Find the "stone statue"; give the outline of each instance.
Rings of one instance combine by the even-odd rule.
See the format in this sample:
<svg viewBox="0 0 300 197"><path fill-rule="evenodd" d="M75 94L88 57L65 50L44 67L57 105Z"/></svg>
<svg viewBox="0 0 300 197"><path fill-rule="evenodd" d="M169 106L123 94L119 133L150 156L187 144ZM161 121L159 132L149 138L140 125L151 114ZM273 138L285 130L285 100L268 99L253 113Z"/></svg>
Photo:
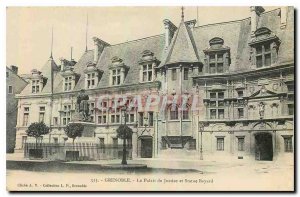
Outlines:
<svg viewBox="0 0 300 197"><path fill-rule="evenodd" d="M259 103L259 112L260 118L263 118L264 116L265 107L264 103L260 102L262 103Z"/></svg>
<svg viewBox="0 0 300 197"><path fill-rule="evenodd" d="M88 103L89 97L86 93L85 95L85 91L82 89L77 97L76 108L76 112L82 115L82 119L84 119L81 121L88 121L89 115L89 107Z"/></svg>

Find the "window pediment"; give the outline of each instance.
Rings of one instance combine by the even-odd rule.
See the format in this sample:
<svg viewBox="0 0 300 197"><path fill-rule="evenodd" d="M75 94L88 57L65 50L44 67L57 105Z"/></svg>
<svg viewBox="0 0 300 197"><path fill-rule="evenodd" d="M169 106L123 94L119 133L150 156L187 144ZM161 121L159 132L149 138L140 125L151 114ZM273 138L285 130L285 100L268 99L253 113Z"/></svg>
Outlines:
<svg viewBox="0 0 300 197"><path fill-rule="evenodd" d="M116 56L115 56L111 59L112 63L109 67L109 69L123 68L127 68L128 67L124 64L123 59L120 58Z"/></svg>
<svg viewBox="0 0 300 197"><path fill-rule="evenodd" d="M61 75L64 77L69 76L74 76L77 74L74 72L74 68L72 67L66 67L65 70L61 71Z"/></svg>
<svg viewBox="0 0 300 197"><path fill-rule="evenodd" d="M85 71L84 69L84 73L101 72L100 71L96 66L96 64L92 62L88 62Z"/></svg>
<svg viewBox="0 0 300 197"><path fill-rule="evenodd" d="M274 41L278 46L280 44L280 40L271 30L266 27L261 27L254 32L254 36L249 44L251 46L256 44L260 44L264 42L270 42Z"/></svg>
<svg viewBox="0 0 300 197"><path fill-rule="evenodd" d="M138 63L140 64L150 62L156 62L157 60L155 56L154 57L154 53L149 50L145 50L141 53L142 57L138 60L140 61Z"/></svg>

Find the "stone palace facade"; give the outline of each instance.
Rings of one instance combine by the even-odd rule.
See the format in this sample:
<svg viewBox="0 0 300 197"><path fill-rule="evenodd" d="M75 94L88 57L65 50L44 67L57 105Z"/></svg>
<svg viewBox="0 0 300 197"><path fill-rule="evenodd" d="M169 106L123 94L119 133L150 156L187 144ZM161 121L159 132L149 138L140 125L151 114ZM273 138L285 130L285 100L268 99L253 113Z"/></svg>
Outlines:
<svg viewBox="0 0 300 197"><path fill-rule="evenodd" d="M158 157L186 159L220 159L225 158L259 160L275 160L283 158L293 159L294 139L294 8L284 7L266 12L263 7L252 5L250 18L221 23L196 26L196 20L185 21L182 12L181 21L177 26L167 19L163 21L164 34L112 45L94 36L94 49L85 51L78 61L61 58L60 66L50 57L40 71L35 69L27 77L28 84L20 94L16 95L18 102L17 130L15 151L23 152L25 142L34 142L35 140L27 136L25 132L30 123L42 121L50 127L50 134L43 136L42 142L62 144L71 141L64 133L64 127L70 122L75 111L76 98L82 88L89 96L90 122L82 137L76 139L76 142L100 144L122 144L122 140L116 138L116 130L123 120L121 109L115 106L115 99L107 98L98 103L97 99L104 95L127 95L128 100L137 95L141 95L142 100L146 100L150 95L165 96L170 99L180 95L196 98L197 110L191 110L194 101L188 101L184 110L177 104L174 111L169 105L162 111L159 106L141 110L134 108L127 113L126 122L134 131L131 141L133 158L154 158Z"/></svg>

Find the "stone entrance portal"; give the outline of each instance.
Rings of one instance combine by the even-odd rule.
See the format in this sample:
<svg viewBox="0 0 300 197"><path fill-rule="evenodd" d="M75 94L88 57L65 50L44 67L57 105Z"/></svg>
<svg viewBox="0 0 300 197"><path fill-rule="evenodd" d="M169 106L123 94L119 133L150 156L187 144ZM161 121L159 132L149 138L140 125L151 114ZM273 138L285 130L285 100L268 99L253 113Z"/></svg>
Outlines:
<svg viewBox="0 0 300 197"><path fill-rule="evenodd" d="M146 137L140 137L141 151L141 158L152 158L153 145L153 141L152 137L148 137L144 136Z"/></svg>
<svg viewBox="0 0 300 197"><path fill-rule="evenodd" d="M255 159L258 160L272 161L273 159L273 150L272 135L268 133L259 133L255 135Z"/></svg>

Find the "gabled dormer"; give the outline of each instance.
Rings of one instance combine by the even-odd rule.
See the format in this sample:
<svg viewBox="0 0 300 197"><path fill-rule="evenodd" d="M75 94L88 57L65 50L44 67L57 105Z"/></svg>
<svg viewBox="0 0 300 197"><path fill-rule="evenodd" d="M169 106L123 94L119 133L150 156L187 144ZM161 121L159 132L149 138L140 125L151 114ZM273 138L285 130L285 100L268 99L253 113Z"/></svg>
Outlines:
<svg viewBox="0 0 300 197"><path fill-rule="evenodd" d="M46 83L46 79L41 73L41 72L36 69L32 69L34 70L31 70L31 76L29 78L30 83L31 87L31 93L36 94L36 93L40 93L41 92L43 88L45 83Z"/></svg>
<svg viewBox="0 0 300 197"><path fill-rule="evenodd" d="M85 75L85 88L88 89L92 89L96 88L99 81L102 75L103 71L98 69L96 66L97 65L93 62L88 62L84 71Z"/></svg>
<svg viewBox="0 0 300 197"><path fill-rule="evenodd" d="M157 59L154 55L154 53L149 50L146 50L141 53L141 57L138 63L139 63L140 67L140 82L149 82L154 81L156 77L155 70L155 69L159 63Z"/></svg>
<svg viewBox="0 0 300 197"><path fill-rule="evenodd" d="M269 29L266 27L261 27L254 32L254 35L249 44L251 48L250 53L250 59L252 67L253 68L260 68L269 67L277 63L279 46L281 42L279 38Z"/></svg>
<svg viewBox="0 0 300 197"><path fill-rule="evenodd" d="M215 74L226 73L229 71L230 61L230 49L228 46L224 46L224 41L223 39L218 37L213 37L209 42L210 47L204 50L203 51L205 55L204 63L205 61L204 69L204 73L209 74Z"/></svg>
<svg viewBox="0 0 300 197"><path fill-rule="evenodd" d="M122 59L116 56L111 59L112 63L109 67L110 75L110 85L114 86L121 85L123 84L126 76L127 70L128 72L129 67L125 65Z"/></svg>

